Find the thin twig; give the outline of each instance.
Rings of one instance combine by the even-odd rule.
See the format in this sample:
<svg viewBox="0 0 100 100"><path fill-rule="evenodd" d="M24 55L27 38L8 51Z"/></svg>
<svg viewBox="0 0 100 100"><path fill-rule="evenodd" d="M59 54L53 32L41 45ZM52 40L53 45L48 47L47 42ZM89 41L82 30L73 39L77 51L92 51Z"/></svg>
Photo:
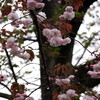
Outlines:
<svg viewBox="0 0 100 100"><path fill-rule="evenodd" d="M10 93L12 93L11 90L6 86L8 85L6 85L1 82L0 83L0 84L7 88L8 89Z"/></svg>
<svg viewBox="0 0 100 100"><path fill-rule="evenodd" d="M29 96L34 92L39 89L49 84L47 83L45 84L40 86L31 92L28 96Z"/></svg>

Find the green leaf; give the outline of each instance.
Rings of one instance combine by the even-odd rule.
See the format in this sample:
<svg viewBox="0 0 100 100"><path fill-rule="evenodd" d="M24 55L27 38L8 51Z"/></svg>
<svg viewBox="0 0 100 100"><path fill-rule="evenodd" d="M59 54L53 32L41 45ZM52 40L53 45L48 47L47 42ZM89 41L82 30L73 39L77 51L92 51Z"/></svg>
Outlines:
<svg viewBox="0 0 100 100"><path fill-rule="evenodd" d="M23 44L24 42L24 40L20 40L22 39L18 40L18 43Z"/></svg>
<svg viewBox="0 0 100 100"><path fill-rule="evenodd" d="M13 67L20 67L18 65L14 64Z"/></svg>
<svg viewBox="0 0 100 100"><path fill-rule="evenodd" d="M25 74L29 74L33 72L31 71L26 71Z"/></svg>

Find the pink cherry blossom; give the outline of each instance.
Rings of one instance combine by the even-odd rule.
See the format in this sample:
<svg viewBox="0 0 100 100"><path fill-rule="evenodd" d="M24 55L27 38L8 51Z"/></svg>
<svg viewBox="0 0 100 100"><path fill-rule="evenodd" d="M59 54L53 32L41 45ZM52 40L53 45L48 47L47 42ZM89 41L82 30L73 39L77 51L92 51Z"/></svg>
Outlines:
<svg viewBox="0 0 100 100"><path fill-rule="evenodd" d="M18 14L15 12L10 12L12 13L8 14L8 19L10 20L14 20L18 19Z"/></svg>
<svg viewBox="0 0 100 100"><path fill-rule="evenodd" d="M0 75L0 81L4 81L8 79L7 78L5 75Z"/></svg>
<svg viewBox="0 0 100 100"><path fill-rule="evenodd" d="M66 78L67 79L61 79L62 83L65 84L69 84L70 83L70 79Z"/></svg>
<svg viewBox="0 0 100 100"><path fill-rule="evenodd" d="M27 0L27 9L30 10L34 10L36 8L42 8L46 5L43 3L42 2L41 4L42 0Z"/></svg>
<svg viewBox="0 0 100 100"><path fill-rule="evenodd" d="M85 95L82 100L96 100L98 99L93 96L91 96Z"/></svg>
<svg viewBox="0 0 100 100"><path fill-rule="evenodd" d="M64 20L67 18L63 15L61 15L60 14L59 19Z"/></svg>
<svg viewBox="0 0 100 100"><path fill-rule="evenodd" d="M14 43L15 42L15 38L14 37L10 37L7 39L7 43Z"/></svg>
<svg viewBox="0 0 100 100"><path fill-rule="evenodd" d="M34 0L27 0L27 9L30 10L34 10L36 7L37 2Z"/></svg>
<svg viewBox="0 0 100 100"><path fill-rule="evenodd" d="M62 38L60 37L52 37L49 41L51 46L54 47L56 47L61 46L62 40Z"/></svg>
<svg viewBox="0 0 100 100"><path fill-rule="evenodd" d="M77 69L73 71L76 73L79 71Z"/></svg>
<svg viewBox="0 0 100 100"><path fill-rule="evenodd" d="M100 71L98 72L92 71L88 71L88 74L93 78L100 78Z"/></svg>
<svg viewBox="0 0 100 100"><path fill-rule="evenodd" d="M52 37L52 33L50 29L46 28L44 29L43 30L43 34L49 41Z"/></svg>
<svg viewBox="0 0 100 100"><path fill-rule="evenodd" d="M75 17L75 12L73 11L73 7L72 6L68 6L65 8L65 12L61 15L58 17L62 20L66 20L64 19L71 20Z"/></svg>
<svg viewBox="0 0 100 100"><path fill-rule="evenodd" d="M39 12L37 16L38 21L41 22L45 20L47 18L45 12Z"/></svg>
<svg viewBox="0 0 100 100"><path fill-rule="evenodd" d="M100 71L100 61L96 64L92 65L94 71Z"/></svg>
<svg viewBox="0 0 100 100"><path fill-rule="evenodd" d="M76 77L73 75L71 75L67 78L72 79Z"/></svg>
<svg viewBox="0 0 100 100"><path fill-rule="evenodd" d="M22 24L25 26L29 25L32 21L32 19L31 18L27 18L23 20L22 19Z"/></svg>
<svg viewBox="0 0 100 100"><path fill-rule="evenodd" d="M86 69L90 67L88 66L87 64L85 67Z"/></svg>
<svg viewBox="0 0 100 100"><path fill-rule="evenodd" d="M55 84L61 86L62 84L62 83L61 79L57 78L59 79L55 79Z"/></svg>
<svg viewBox="0 0 100 100"><path fill-rule="evenodd" d="M23 94L17 93L15 98L12 100L26 100L24 99L28 96L25 94Z"/></svg>
<svg viewBox="0 0 100 100"><path fill-rule="evenodd" d="M64 12L64 14L63 14L65 19L70 20L72 20L75 16L74 12L66 12L68 11Z"/></svg>
<svg viewBox="0 0 100 100"><path fill-rule="evenodd" d="M65 11L69 12L73 12L73 7L71 6L67 6L65 9Z"/></svg>
<svg viewBox="0 0 100 100"><path fill-rule="evenodd" d="M62 37L60 30L59 30L55 28L51 29L45 28L43 31L43 35L47 38L49 42L52 47L57 47L63 45L69 44L71 41L72 40L68 37L64 39Z"/></svg>
<svg viewBox="0 0 100 100"><path fill-rule="evenodd" d="M59 30L55 28L54 28L50 31L52 32L52 36L55 37L61 37L61 33L60 30Z"/></svg>
<svg viewBox="0 0 100 100"><path fill-rule="evenodd" d="M24 59L29 59L30 58L30 54L28 53L20 53L22 54L18 54L17 56Z"/></svg>
<svg viewBox="0 0 100 100"><path fill-rule="evenodd" d="M61 4L61 0L58 0L58 4Z"/></svg>
<svg viewBox="0 0 100 100"><path fill-rule="evenodd" d="M71 41L72 40L68 37L64 39L63 38L62 45L64 45L69 44Z"/></svg>
<svg viewBox="0 0 100 100"><path fill-rule="evenodd" d="M16 55L18 54L18 47L16 47L10 50L10 52L11 54Z"/></svg>
<svg viewBox="0 0 100 100"><path fill-rule="evenodd" d="M75 92L75 90L69 89L66 93L67 96L71 98L77 96L78 96Z"/></svg>
<svg viewBox="0 0 100 100"><path fill-rule="evenodd" d="M6 48L9 49L7 48L12 48L13 43L15 42L15 38L13 37L9 37L7 40Z"/></svg>
<svg viewBox="0 0 100 100"><path fill-rule="evenodd" d="M37 3L36 6L36 8L42 8L46 5L43 3Z"/></svg>
<svg viewBox="0 0 100 100"><path fill-rule="evenodd" d="M59 85L60 86L65 84L69 84L70 83L70 79L68 78L62 79L58 78L56 79L55 80L55 84Z"/></svg>
<svg viewBox="0 0 100 100"><path fill-rule="evenodd" d="M0 52L4 52L4 49L1 49Z"/></svg>
<svg viewBox="0 0 100 100"><path fill-rule="evenodd" d="M58 95L57 99L58 97L58 100L71 100L70 97L69 97L65 94L62 94Z"/></svg>

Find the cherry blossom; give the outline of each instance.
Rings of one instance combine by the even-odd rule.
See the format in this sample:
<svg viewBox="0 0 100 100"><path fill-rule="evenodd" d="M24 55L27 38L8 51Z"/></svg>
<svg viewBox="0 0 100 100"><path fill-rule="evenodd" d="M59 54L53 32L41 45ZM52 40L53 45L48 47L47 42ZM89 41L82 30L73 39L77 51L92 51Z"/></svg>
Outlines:
<svg viewBox="0 0 100 100"><path fill-rule="evenodd" d="M62 94L58 95L58 100L70 100L70 97L66 97L68 96L65 94Z"/></svg>
<svg viewBox="0 0 100 100"><path fill-rule="evenodd" d="M85 95L82 100L96 100L98 99L93 96L91 96Z"/></svg>
<svg viewBox="0 0 100 100"><path fill-rule="evenodd" d="M88 74L93 78L100 78L100 70L99 72L93 71L88 71Z"/></svg>
<svg viewBox="0 0 100 100"><path fill-rule="evenodd" d="M52 36L55 37L61 37L61 33L60 30L59 30L55 28L54 28L50 31L52 32Z"/></svg>
<svg viewBox="0 0 100 100"><path fill-rule="evenodd" d="M42 8L46 5L43 3L37 3L36 6L36 8Z"/></svg>
<svg viewBox="0 0 100 100"><path fill-rule="evenodd" d="M7 78L5 75L0 75L0 81L4 81L8 79Z"/></svg>
<svg viewBox="0 0 100 100"><path fill-rule="evenodd" d="M77 96L78 96L75 92L75 90L69 89L70 90L66 91L66 95L71 98Z"/></svg>
<svg viewBox="0 0 100 100"><path fill-rule="evenodd" d="M35 100L31 97L29 97L25 94L23 94L17 93L14 99L12 100Z"/></svg>
<svg viewBox="0 0 100 100"><path fill-rule="evenodd" d="M94 71L100 71L100 61L96 64L92 65Z"/></svg>
<svg viewBox="0 0 100 100"><path fill-rule="evenodd" d="M72 79L76 77L73 75L71 75L67 78Z"/></svg>
<svg viewBox="0 0 100 100"><path fill-rule="evenodd" d="M56 47L61 46L62 42L63 39L60 37L52 37L49 41L51 46L54 47Z"/></svg>
<svg viewBox="0 0 100 100"><path fill-rule="evenodd" d="M36 3L38 3L34 0L27 0L27 9L32 10L34 10L36 7Z"/></svg>
<svg viewBox="0 0 100 100"><path fill-rule="evenodd" d="M7 40L6 48L9 49L7 48L12 48L13 43L15 42L15 38L13 37L9 37Z"/></svg>
<svg viewBox="0 0 100 100"><path fill-rule="evenodd" d="M68 37L64 39L63 38L62 45L64 45L69 44L71 41L72 40Z"/></svg>
<svg viewBox="0 0 100 100"><path fill-rule="evenodd" d="M55 84L61 86L62 84L62 83L61 79L57 79L59 78L55 79Z"/></svg>
<svg viewBox="0 0 100 100"><path fill-rule="evenodd" d="M47 28L46 28L44 29L43 30L43 34L49 41L53 36L51 30Z"/></svg>
<svg viewBox="0 0 100 100"><path fill-rule="evenodd" d="M68 6L65 8L65 12L61 15L58 17L62 20L66 20L64 19L71 20L75 17L75 12L73 11L73 7L72 6Z"/></svg>
<svg viewBox="0 0 100 100"><path fill-rule="evenodd" d="M17 13L16 12L12 12L8 15L8 19L11 20L15 20L19 18Z"/></svg>
<svg viewBox="0 0 100 100"><path fill-rule="evenodd" d="M23 53L16 55L19 57L25 59L29 59L30 58L30 54L26 52L27 53Z"/></svg>
<svg viewBox="0 0 100 100"><path fill-rule="evenodd" d="M65 79L61 79L62 83L65 84L69 84L70 83L70 79L66 78Z"/></svg>
<svg viewBox="0 0 100 100"><path fill-rule="evenodd" d="M43 35L47 38L49 42L52 47L57 47L63 45L69 44L71 41L72 40L68 37L64 39L62 37L60 30L59 30L55 28L51 29L45 28L43 31Z"/></svg>
<svg viewBox="0 0 100 100"><path fill-rule="evenodd" d="M14 43L15 42L15 38L14 37L10 37L7 39L7 43Z"/></svg>
<svg viewBox="0 0 100 100"><path fill-rule="evenodd" d="M41 22L45 20L47 18L45 12L39 12L37 16L38 21Z"/></svg>
<svg viewBox="0 0 100 100"><path fill-rule="evenodd" d="M71 100L72 97L78 96L75 92L75 90L70 89L65 93L67 94L62 94L58 95L58 100Z"/></svg>
<svg viewBox="0 0 100 100"><path fill-rule="evenodd" d="M30 10L35 10L35 8L42 8L46 5L43 3L42 2L41 4L42 0L27 0L27 9Z"/></svg>
<svg viewBox="0 0 100 100"><path fill-rule="evenodd" d="M12 100L24 100L27 96L28 95L17 93L15 98Z"/></svg>
<svg viewBox="0 0 100 100"><path fill-rule="evenodd" d="M19 44L15 42L15 38L14 37L10 37L7 39L6 48L9 49L10 49L10 53L14 55L15 56L17 56L24 59L29 59L30 58L30 54L26 52L25 54L24 50L19 49Z"/></svg>
<svg viewBox="0 0 100 100"><path fill-rule="evenodd" d="M27 19L23 19L22 22L22 23L25 27L29 25L32 21L32 19L30 18L25 18Z"/></svg>
<svg viewBox="0 0 100 100"><path fill-rule="evenodd" d="M100 61L96 64L92 65L93 71L88 71L88 74L93 78L100 78Z"/></svg>
<svg viewBox="0 0 100 100"><path fill-rule="evenodd" d="M69 84L70 83L70 79L68 78L62 79L59 78L55 79L55 84L61 86L62 85Z"/></svg>

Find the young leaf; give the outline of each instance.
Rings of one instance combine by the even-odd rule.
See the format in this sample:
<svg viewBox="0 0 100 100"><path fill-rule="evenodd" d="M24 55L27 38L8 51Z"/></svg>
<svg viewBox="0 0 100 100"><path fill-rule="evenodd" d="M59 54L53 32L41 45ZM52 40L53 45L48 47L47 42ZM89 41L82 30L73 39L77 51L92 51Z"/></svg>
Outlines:
<svg viewBox="0 0 100 100"><path fill-rule="evenodd" d="M34 58L34 52L32 50L26 49L25 51L30 54L30 56L29 60L31 60L31 62Z"/></svg>
<svg viewBox="0 0 100 100"><path fill-rule="evenodd" d="M54 91L52 94L52 96L53 100L57 100L57 98L59 94L59 92L58 91Z"/></svg>
<svg viewBox="0 0 100 100"><path fill-rule="evenodd" d="M3 16L8 15L11 11L11 7L12 6L8 5L2 10L1 9L2 15Z"/></svg>
<svg viewBox="0 0 100 100"><path fill-rule="evenodd" d="M82 5L83 7L83 0L73 0L74 6L74 8L77 12L78 10Z"/></svg>

